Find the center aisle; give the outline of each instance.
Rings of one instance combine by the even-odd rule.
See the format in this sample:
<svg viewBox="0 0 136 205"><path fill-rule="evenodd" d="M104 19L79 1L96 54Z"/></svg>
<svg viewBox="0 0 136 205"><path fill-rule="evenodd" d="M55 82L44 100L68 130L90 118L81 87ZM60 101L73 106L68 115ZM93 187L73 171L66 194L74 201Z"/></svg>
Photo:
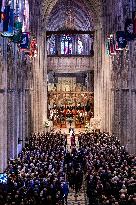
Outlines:
<svg viewBox="0 0 136 205"><path fill-rule="evenodd" d="M75 194L75 190L70 188L67 200L67 205L87 205L86 199L85 195L86 197L85 191L85 187L84 180L83 178L83 183L80 191L76 196ZM71 144L70 135L67 135L67 148L70 153L71 151ZM78 149L78 136L76 135L75 137L76 149Z"/></svg>

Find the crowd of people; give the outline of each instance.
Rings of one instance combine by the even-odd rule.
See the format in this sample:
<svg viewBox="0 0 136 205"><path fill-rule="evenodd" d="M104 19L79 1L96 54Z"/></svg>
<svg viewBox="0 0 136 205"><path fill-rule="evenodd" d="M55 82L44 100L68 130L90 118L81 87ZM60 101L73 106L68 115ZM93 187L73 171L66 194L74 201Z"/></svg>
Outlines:
<svg viewBox="0 0 136 205"><path fill-rule="evenodd" d="M75 120L75 124L84 124L86 119L87 120L89 121L92 116L93 118L93 106L91 106L89 111L86 110L86 106L82 105L78 106L55 106L54 108L50 108L49 112L49 116L50 118L54 123L54 125L61 124L65 123L66 121L71 119L71 124L73 120Z"/></svg>
<svg viewBox="0 0 136 205"><path fill-rule="evenodd" d="M8 176L7 184L1 186L0 193L0 205L35 205L39 204L44 205L42 204L49 205L63 205L67 196L69 190L67 181L66 180L66 172L65 167L64 160L66 149L66 143L67 139L65 134L58 133L54 133L50 132L45 134L35 134L30 137L29 142L19 155L17 159L9 161L8 166L6 172Z"/></svg>
<svg viewBox="0 0 136 205"><path fill-rule="evenodd" d="M82 158L81 154L77 152L76 148L73 148L71 153L67 153L66 155L67 169L67 179L69 183L69 187L75 192L75 195L73 196L77 197L79 192L80 192L82 186L83 180L83 165Z"/></svg>
<svg viewBox="0 0 136 205"><path fill-rule="evenodd" d="M118 139L105 133L80 133L78 136L78 148L75 144L75 137L74 140L74 144L71 140L71 150L67 150L67 135L60 132L54 132L32 134L22 151L19 155L17 159L9 161L8 166L5 172L8 177L7 183L0 186L0 205L41 205L62 205L67 204L67 198L69 191L69 186L75 193L75 197L77 197L83 184L86 185L86 194L89 201L88 205L136 205L136 158L134 155L130 155L120 143ZM74 138L74 133L71 134Z"/></svg>
<svg viewBox="0 0 136 205"><path fill-rule="evenodd" d="M136 156L128 154L124 147L120 145L120 143L118 139L109 135L105 133L98 133L100 134L95 133L91 134L90 132L86 134L79 134L79 150L82 151L85 164L84 170L86 174L87 191L87 195L89 199L89 205L136 205Z"/></svg>

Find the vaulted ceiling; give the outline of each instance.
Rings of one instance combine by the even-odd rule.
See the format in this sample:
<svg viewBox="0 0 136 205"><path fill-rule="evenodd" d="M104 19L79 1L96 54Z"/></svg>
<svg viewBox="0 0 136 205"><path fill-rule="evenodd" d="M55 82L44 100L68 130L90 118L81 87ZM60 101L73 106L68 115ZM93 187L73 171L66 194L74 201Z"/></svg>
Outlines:
<svg viewBox="0 0 136 205"><path fill-rule="evenodd" d="M88 7L87 3L82 0L59 0L53 8L49 16L48 23L48 30L57 30L65 28L70 28L70 27L77 30L92 30L93 28L93 19L90 11Z"/></svg>
<svg viewBox="0 0 136 205"><path fill-rule="evenodd" d="M69 9L72 15L72 18L74 18L74 23L75 29L80 30L92 30L96 24L96 23L100 22L100 19L102 11L102 0L44 0L42 1L41 10L43 21L45 21L47 28L47 30L58 30L63 28L64 26L65 28L65 23L68 19L68 14L67 10Z"/></svg>

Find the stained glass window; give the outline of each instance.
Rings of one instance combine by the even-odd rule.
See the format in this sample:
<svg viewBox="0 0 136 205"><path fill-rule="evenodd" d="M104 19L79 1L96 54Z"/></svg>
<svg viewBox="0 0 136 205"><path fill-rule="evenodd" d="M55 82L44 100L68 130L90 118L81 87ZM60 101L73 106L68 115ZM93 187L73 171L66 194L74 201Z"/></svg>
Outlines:
<svg viewBox="0 0 136 205"><path fill-rule="evenodd" d="M63 41L61 41L61 54L65 54L65 45Z"/></svg>
<svg viewBox="0 0 136 205"><path fill-rule="evenodd" d="M71 35L65 34L57 34L59 35L54 34L56 35L51 35L48 40L47 47L48 55L91 55L93 47L93 38L88 34L74 34L76 35L69 34Z"/></svg>
<svg viewBox="0 0 136 205"><path fill-rule="evenodd" d="M78 35L78 52L77 50L78 54L83 54L83 42L82 42L80 37Z"/></svg>
<svg viewBox="0 0 136 205"><path fill-rule="evenodd" d="M56 44L55 35L52 35L50 39L48 41L48 46L47 50L48 50L50 55L52 55L56 54Z"/></svg>
<svg viewBox="0 0 136 205"><path fill-rule="evenodd" d="M67 55L72 54L72 37L68 35L62 35L61 40L61 54L63 54Z"/></svg>

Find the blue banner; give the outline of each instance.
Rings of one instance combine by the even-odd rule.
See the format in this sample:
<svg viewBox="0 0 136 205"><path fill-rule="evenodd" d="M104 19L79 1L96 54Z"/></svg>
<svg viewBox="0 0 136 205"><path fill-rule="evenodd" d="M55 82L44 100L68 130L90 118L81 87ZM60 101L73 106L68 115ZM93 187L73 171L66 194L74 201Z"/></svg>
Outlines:
<svg viewBox="0 0 136 205"><path fill-rule="evenodd" d="M117 31L116 34L116 50L121 50L125 48L127 44L125 32L123 31Z"/></svg>
<svg viewBox="0 0 136 205"><path fill-rule="evenodd" d="M29 33L27 32L23 32L21 37L20 48L23 49L29 49Z"/></svg>
<svg viewBox="0 0 136 205"><path fill-rule="evenodd" d="M14 13L13 9L10 9L9 18L8 29L9 30L4 32L3 31L2 36L6 37L10 37L14 35L13 31L14 23Z"/></svg>
<svg viewBox="0 0 136 205"><path fill-rule="evenodd" d="M8 5L9 6L5 6L4 13L5 19L4 17L3 24L3 32L8 31L9 22L10 16L10 6Z"/></svg>
<svg viewBox="0 0 136 205"><path fill-rule="evenodd" d="M2 8L2 0L0 0L0 24L1 22L1 18L2 10L1 12Z"/></svg>

